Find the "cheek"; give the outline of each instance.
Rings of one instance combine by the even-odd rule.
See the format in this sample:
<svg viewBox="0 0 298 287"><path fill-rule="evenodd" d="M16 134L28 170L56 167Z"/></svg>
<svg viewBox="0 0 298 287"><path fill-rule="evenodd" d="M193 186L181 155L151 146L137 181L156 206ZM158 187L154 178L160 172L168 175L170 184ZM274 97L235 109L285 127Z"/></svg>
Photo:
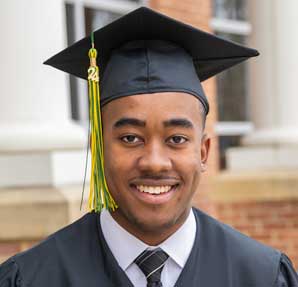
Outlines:
<svg viewBox="0 0 298 287"><path fill-rule="evenodd" d="M179 155L175 161L176 163L176 169L178 172L182 177L185 185L190 192L194 192L192 190L193 187L195 189L199 183L201 174L200 165L201 161L200 160L200 153L199 149L196 149L192 152L191 152L186 155Z"/></svg>
<svg viewBox="0 0 298 287"><path fill-rule="evenodd" d="M118 178L117 178L120 172L119 166L120 168L121 164L121 161L119 164L118 155L114 153L114 149L113 144L109 144L105 143L104 154L104 165L105 175L107 182L109 188L111 192L115 189L115 186L119 180Z"/></svg>
<svg viewBox="0 0 298 287"><path fill-rule="evenodd" d="M192 148L194 149L189 149L184 152L178 153L175 156L175 160L176 164L184 168L182 169L185 170L186 170L191 173L195 171L200 169L201 158L200 149L198 148Z"/></svg>
<svg viewBox="0 0 298 287"><path fill-rule="evenodd" d="M110 170L116 170L121 172L123 170L127 170L130 168L134 161L134 153L132 153L128 151L123 150L116 142L115 144L111 144L108 149L105 150L104 155L105 165L107 165L108 166Z"/></svg>
<svg viewBox="0 0 298 287"><path fill-rule="evenodd" d="M119 158L114 154L111 151L107 152L107 150L104 154L104 163L105 175L109 185L117 183L119 179L117 178L120 177L121 179L121 166L123 166L123 164Z"/></svg>
<svg viewBox="0 0 298 287"><path fill-rule="evenodd" d="M122 163L118 161L116 155L115 157L112 153L106 152L105 153L105 165L104 167L106 180L108 188L112 196L118 205L121 201L121 193L119 193L119 192L123 186L123 177L124 179L122 168L121 170Z"/></svg>
<svg viewBox="0 0 298 287"><path fill-rule="evenodd" d="M110 145L105 149L104 153L105 169L105 173L108 185L111 190L111 192L115 190L119 190L119 187L122 186L125 181L130 175L134 165L134 159L133 155L128 152L124 152L122 148L116 143Z"/></svg>

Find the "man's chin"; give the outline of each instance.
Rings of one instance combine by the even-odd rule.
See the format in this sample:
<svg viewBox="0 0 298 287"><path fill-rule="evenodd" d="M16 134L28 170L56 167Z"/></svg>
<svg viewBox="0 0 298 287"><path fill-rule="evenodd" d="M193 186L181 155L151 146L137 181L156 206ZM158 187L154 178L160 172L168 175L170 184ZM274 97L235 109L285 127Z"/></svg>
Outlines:
<svg viewBox="0 0 298 287"><path fill-rule="evenodd" d="M172 222L168 222L154 221L143 221L138 223L138 226L140 229L141 230L153 233L153 232L157 232L158 233L162 231L166 230L172 227L173 226Z"/></svg>
<svg viewBox="0 0 298 287"><path fill-rule="evenodd" d="M142 218L135 216L134 216L132 220L137 229L145 233L158 234L166 232L174 228L176 223L176 221L173 217L169 217L153 216L146 218Z"/></svg>

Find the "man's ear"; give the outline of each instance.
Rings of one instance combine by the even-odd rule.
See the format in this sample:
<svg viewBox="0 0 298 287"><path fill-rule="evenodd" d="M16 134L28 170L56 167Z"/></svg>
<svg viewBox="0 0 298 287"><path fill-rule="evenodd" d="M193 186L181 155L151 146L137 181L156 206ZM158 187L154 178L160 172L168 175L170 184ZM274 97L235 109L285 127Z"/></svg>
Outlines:
<svg viewBox="0 0 298 287"><path fill-rule="evenodd" d="M211 142L211 138L206 134L208 133L204 133L201 140L201 170L202 172L206 171L207 167L207 161L208 159Z"/></svg>

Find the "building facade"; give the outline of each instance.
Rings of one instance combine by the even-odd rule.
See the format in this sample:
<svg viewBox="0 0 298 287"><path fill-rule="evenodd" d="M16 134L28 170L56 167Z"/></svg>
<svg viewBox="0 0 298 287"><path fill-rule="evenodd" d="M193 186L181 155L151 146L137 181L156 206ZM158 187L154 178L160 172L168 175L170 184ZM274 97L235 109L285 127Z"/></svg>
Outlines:
<svg viewBox="0 0 298 287"><path fill-rule="evenodd" d="M146 1L112 0L54 0L41 4L38 0L23 1L11 0L0 2L0 27L2 37L6 39L1 47L1 56L0 144L0 262L15 253L26 249L55 231L73 221L86 212L79 210L85 168L87 140L88 104L85 82L63 74L41 64L45 59L105 24L138 7L144 5L209 32L256 48L261 51L261 56L202 83L210 102L211 111L208 117L206 128L212 139L212 148L207 172L194 200L195 205L252 237L287 253L298 267L298 121L295 71L298 67L298 39L289 34L289 29L298 29L298 4L296 0L289 0L283 4L277 0L252 1L238 0L150 0Z"/></svg>

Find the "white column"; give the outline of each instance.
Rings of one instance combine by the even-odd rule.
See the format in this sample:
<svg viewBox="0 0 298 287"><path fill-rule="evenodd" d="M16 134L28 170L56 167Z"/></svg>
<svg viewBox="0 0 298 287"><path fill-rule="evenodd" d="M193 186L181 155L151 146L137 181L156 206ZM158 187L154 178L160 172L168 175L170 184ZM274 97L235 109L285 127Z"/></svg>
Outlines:
<svg viewBox="0 0 298 287"><path fill-rule="evenodd" d="M0 186L21 186L41 184L52 185L81 182L83 175L85 149L87 137L83 129L71 121L70 108L70 99L67 78L65 74L41 63L48 58L66 47L66 25L64 1L60 0L43 1L37 0L20 1L16 0L5 0L0 2L0 33L1 37L0 54L0 144Z"/></svg>
<svg viewBox="0 0 298 287"><path fill-rule="evenodd" d="M261 55L251 62L250 81L250 95L252 115L255 131L243 139L243 147L230 149L227 153L229 169L267 169L298 168L298 36L298 0L292 0L281 1L277 0L249 0L250 10L250 19L253 29L250 44L259 50Z"/></svg>

